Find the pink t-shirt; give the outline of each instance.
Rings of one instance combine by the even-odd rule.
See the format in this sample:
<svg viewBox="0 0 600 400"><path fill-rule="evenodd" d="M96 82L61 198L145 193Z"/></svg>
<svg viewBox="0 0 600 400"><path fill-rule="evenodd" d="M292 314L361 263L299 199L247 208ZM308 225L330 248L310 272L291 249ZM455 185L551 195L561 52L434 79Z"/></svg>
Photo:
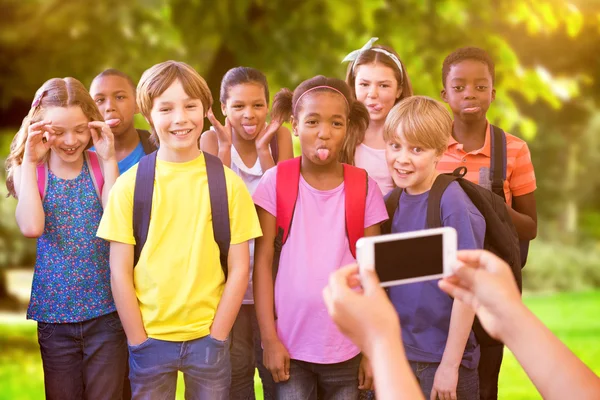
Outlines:
<svg viewBox="0 0 600 400"><path fill-rule="evenodd" d="M339 331L328 315L322 296L322 291L327 284L331 273L339 268L356 261L350 252L345 223L345 197L344 184L330 190L322 191L312 187L300 176L299 191L291 227L287 242L282 249L278 273L275 284L275 301L277 316L277 329L279 338L290 354L292 359L315 363L328 364L346 361L358 354L360 350ZM265 172L253 196L255 204L276 217L276 167ZM369 177L364 226L368 227L384 221L388 218L382 195L373 179Z"/></svg>
<svg viewBox="0 0 600 400"><path fill-rule="evenodd" d="M370 177L372 177L378 185L381 191L384 196L394 189L395 185L388 168L385 153L385 149L378 149L372 148L361 143L356 147L355 156L355 165L366 170Z"/></svg>

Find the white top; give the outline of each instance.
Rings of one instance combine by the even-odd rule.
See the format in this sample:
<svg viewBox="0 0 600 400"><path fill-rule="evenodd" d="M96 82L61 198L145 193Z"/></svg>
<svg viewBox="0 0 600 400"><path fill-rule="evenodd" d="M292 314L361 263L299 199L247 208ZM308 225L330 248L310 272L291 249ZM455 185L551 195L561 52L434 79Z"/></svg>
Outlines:
<svg viewBox="0 0 600 400"><path fill-rule="evenodd" d="M384 196L394 189L395 185L388 169L385 153L385 149L374 149L362 143L357 146L355 153L355 165L366 170L369 176L373 178L376 182L381 191Z"/></svg>
<svg viewBox="0 0 600 400"><path fill-rule="evenodd" d="M264 173L262 170L258 156L257 158L255 164L250 168L245 165L235 147L232 144L231 149L231 170L241 177L251 195L253 195ZM254 247L254 239L249 241L250 263L250 278L248 287L244 297L243 304L254 304L253 291L253 283L252 285L253 275Z"/></svg>

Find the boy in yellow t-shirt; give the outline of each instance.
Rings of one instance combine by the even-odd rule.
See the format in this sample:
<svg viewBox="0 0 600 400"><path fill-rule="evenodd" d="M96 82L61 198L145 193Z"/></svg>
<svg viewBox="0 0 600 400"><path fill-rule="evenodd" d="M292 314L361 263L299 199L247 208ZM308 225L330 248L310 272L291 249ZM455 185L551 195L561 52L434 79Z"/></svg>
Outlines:
<svg viewBox="0 0 600 400"><path fill-rule="evenodd" d="M168 61L151 67L142 75L137 90L138 107L151 126L153 139L161 144L157 153L151 215L147 238L134 269L133 203L137 166L133 167L119 178L113 189L98 231L98 236L111 242L110 259L112 291L129 343L131 387L134 398L175 398L177 371L183 371L187 393L193 398L227 399L231 380L228 336L242 302L249 276L249 240L262 235L252 200L242 180L226 167L225 175L231 235L227 281L220 264L219 248L214 238L205 155L198 148L198 140L203 128L203 119L212 104L212 97L204 79L191 67L181 62Z"/></svg>

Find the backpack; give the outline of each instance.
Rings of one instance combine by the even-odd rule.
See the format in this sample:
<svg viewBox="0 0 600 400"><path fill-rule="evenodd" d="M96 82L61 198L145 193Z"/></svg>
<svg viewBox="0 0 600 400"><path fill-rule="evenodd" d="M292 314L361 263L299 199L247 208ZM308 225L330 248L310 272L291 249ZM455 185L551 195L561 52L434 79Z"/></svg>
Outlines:
<svg viewBox="0 0 600 400"><path fill-rule="evenodd" d="M227 190L224 167L219 158L207 153L203 152L206 164L214 239L219 248L220 256L220 262L226 281L228 276L227 260L231 238ZM134 236L136 243L134 249L134 267L137 263L144 245L147 239L151 215L157 152L156 150L140 159L136 176L133 205L133 224Z"/></svg>
<svg viewBox="0 0 600 400"><path fill-rule="evenodd" d="M98 157L96 153L90 150L83 151L84 159L87 164L96 193L102 205L102 192L104 184L104 180ZM37 165L37 180L38 188L42 201L44 200L47 188L48 176L48 162Z"/></svg>
<svg viewBox="0 0 600 400"><path fill-rule="evenodd" d="M490 124L491 136L492 134L491 147L490 178L490 182L492 183L492 192L497 194L499 196L506 202L505 194L503 189L506 178L507 160L507 145L505 132L500 128ZM519 240L520 249L521 269L525 266L527 259L529 247L529 240Z"/></svg>
<svg viewBox="0 0 600 400"><path fill-rule="evenodd" d="M299 189L301 157L283 161L277 165L276 186L276 220L277 232L274 244L273 271L274 284L279 267L279 262L282 248L288 238L291 226ZM364 224L366 201L368 190L368 176L365 170L343 163L344 173L346 234L347 233L351 253L356 259L356 241L364 235Z"/></svg>
<svg viewBox="0 0 600 400"><path fill-rule="evenodd" d="M442 196L449 184L456 181L485 219L486 227L484 242L484 248L500 257L509 264L520 290L522 286L521 269L521 261L519 239L503 199L499 196L485 188L465 179L466 167L459 167L450 174L440 174L436 179L429 193L427 209L427 228L435 228L442 227L441 214L441 202ZM402 189L396 187L386 200L386 207L390 219L382 225L382 233L390 233L393 216L398 208ZM480 345L487 346L497 345L501 343L489 337L476 318L473 329Z"/></svg>

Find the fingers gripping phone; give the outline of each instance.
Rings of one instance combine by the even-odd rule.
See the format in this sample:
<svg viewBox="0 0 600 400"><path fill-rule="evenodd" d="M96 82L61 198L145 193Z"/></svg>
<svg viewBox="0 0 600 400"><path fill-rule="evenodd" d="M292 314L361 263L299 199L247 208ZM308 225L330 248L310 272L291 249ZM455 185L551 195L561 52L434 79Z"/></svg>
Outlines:
<svg viewBox="0 0 600 400"><path fill-rule="evenodd" d="M357 241L357 259L360 269L375 269L383 287L417 282L436 279L451 275L453 266L456 262L457 238L456 229L449 227L369 237L363 237Z"/></svg>

